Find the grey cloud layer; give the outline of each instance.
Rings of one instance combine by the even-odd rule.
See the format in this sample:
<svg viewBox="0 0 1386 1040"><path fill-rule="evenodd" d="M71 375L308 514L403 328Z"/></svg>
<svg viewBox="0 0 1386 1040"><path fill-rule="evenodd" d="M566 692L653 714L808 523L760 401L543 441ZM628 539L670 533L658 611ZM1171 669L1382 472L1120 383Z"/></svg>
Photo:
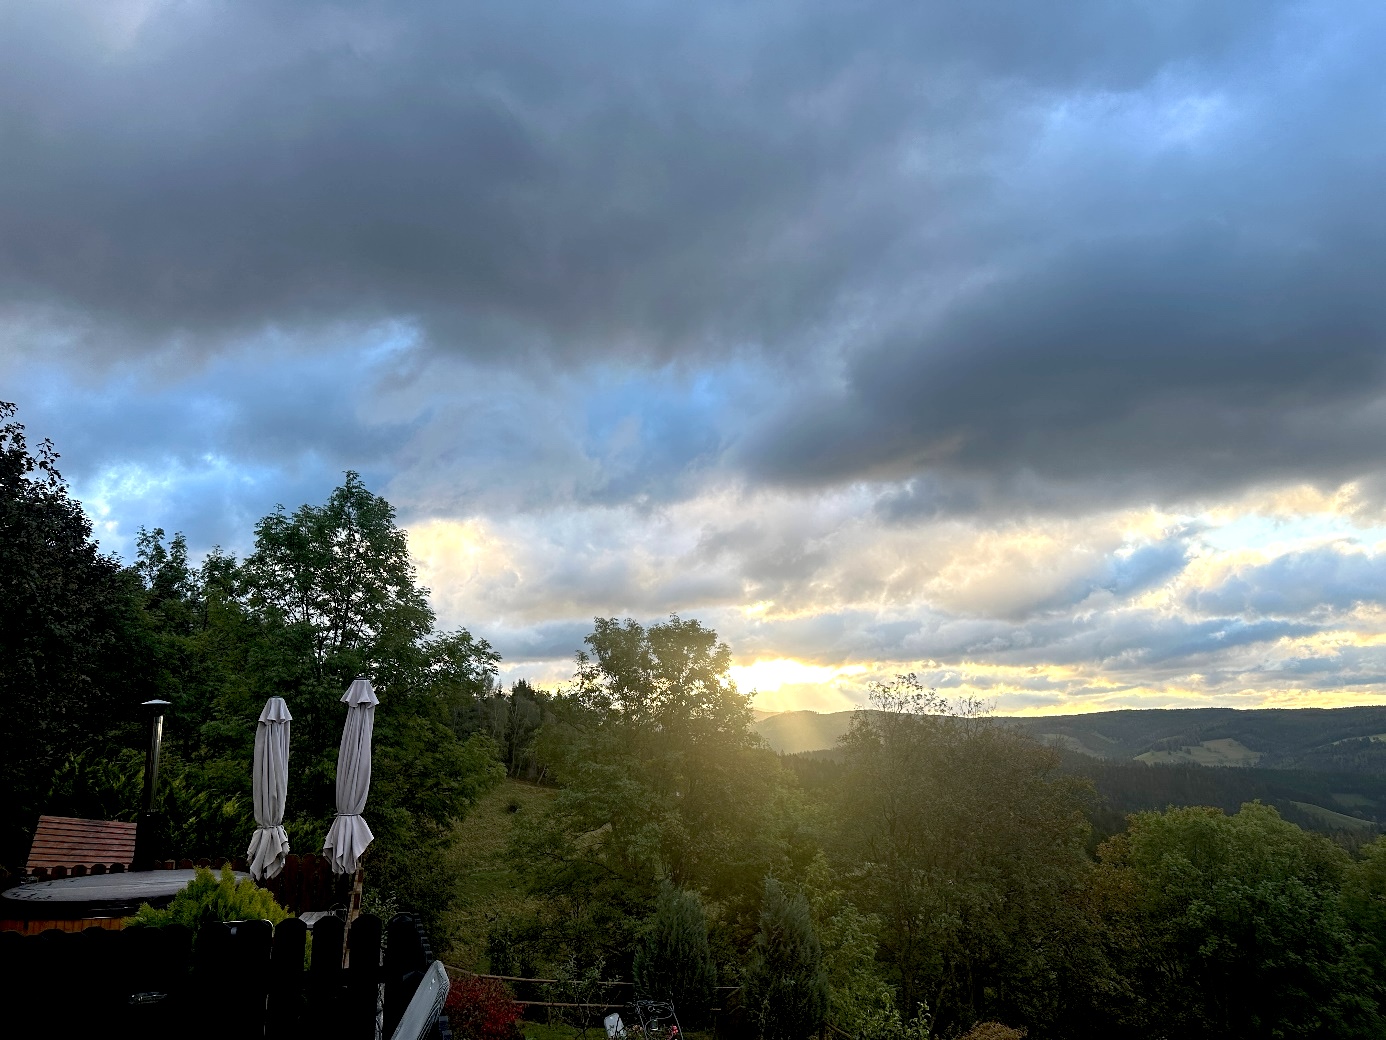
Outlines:
<svg viewBox="0 0 1386 1040"><path fill-rule="evenodd" d="M509 619L455 618L498 633L509 656L546 660L574 649L589 613L699 611L745 654L1091 666L1118 683L1199 670L1211 685L1271 674L1326 686L1380 681L1374 646L1277 655L1266 649L1381 603L1382 566L1373 554L1321 549L1239 569L1163 610L1136 601L1184 575L1198 531L1180 528L1143 543L1083 530L1098 511L1150 505L1191 515L1247 486L1358 481L1364 503L1386 501L1380 458L1386 439L1386 210L1386 79L1378 69L1386 15L1370 3L718 3L169 3L35 2L0 5L0 378L36 434L56 438L70 473L110 502L125 538L140 523L188 530L198 547L237 540L276 502L319 501L345 468L359 469L413 521L457 516L530 523L493 598ZM978 542L960 578L947 570L953 528L998 532L1043 513L1064 545L1036 564ZM768 622L740 613L744 602L773 601L787 612Z"/></svg>
<svg viewBox="0 0 1386 1040"><path fill-rule="evenodd" d="M1234 613L1261 618L1280 618L1316 615L1329 622L1361 606L1378 607L1386 605L1386 557L1376 553L1345 550L1341 547L1323 546L1307 551L1287 553L1267 562L1235 570L1215 587L1195 591L1188 598L1188 605L1196 611L1207 613Z"/></svg>
<svg viewBox="0 0 1386 1040"><path fill-rule="evenodd" d="M665 363L712 365L750 349L783 375L754 418L702 415L727 463L759 479L812 484L872 477L910 481L897 513L974 511L996 501L1059 509L1070 499L1197 493L1238 481L1360 472L1382 438L1380 352L1386 317L1371 272L1381 264L1382 85L1373 57L1383 20L1371 5L1091 4L1045 9L1023 4L468 4L7 5L0 27L0 305L72 337L94 358L173 348L193 357L260 332L399 320L416 324L431 348L511 364ZM604 479L607 495L638 496L671 461L657 452Z"/></svg>

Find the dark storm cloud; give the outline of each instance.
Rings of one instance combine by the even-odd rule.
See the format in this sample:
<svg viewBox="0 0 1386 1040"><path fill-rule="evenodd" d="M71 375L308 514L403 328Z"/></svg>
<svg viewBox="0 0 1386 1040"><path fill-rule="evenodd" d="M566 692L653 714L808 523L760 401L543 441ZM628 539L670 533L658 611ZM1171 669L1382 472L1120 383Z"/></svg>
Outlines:
<svg viewBox="0 0 1386 1040"><path fill-rule="evenodd" d="M1375 58L1383 17L1374 5L1071 3L563 4L511 3L8 4L0 14L0 309L30 331L14 350L66 350L69 364L107 364L136 355L177 370L271 330L291 354L330 329L408 322L429 350L540 372L554 363L603 381L609 365L680 366L716 381L744 355L767 367L758 401L665 400L660 410L629 408L634 424L571 420L594 472L561 484L583 502L689 494L670 471L744 470L751 478L811 487L869 478L900 482L879 508L895 518L1012 508L1077 509L1096 500L1159 499L1268 478L1342 480L1371 463L1383 438L1381 348L1386 316L1373 273L1382 265L1383 95ZM324 436L263 422L230 446L239 457L294 456ZM221 399L255 396L256 373L223 384ZM355 457L360 429L342 430L337 451Z"/></svg>

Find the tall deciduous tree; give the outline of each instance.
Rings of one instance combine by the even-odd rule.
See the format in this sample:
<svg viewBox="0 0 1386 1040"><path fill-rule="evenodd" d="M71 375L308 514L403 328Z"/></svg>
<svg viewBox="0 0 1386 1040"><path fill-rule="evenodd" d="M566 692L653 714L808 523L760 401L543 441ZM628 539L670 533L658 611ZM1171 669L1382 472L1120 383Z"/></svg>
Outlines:
<svg viewBox="0 0 1386 1040"><path fill-rule="evenodd" d="M28 841L55 772L67 757L109 743L114 732L134 728L137 704L148 689L146 642L133 581L115 560L101 553L93 539L91 524L69 491L57 467L58 454L47 440L31 450L13 404L0 401L0 704L0 743L5 755L5 795L0 811L0 865L21 868Z"/></svg>
<svg viewBox="0 0 1386 1040"><path fill-rule="evenodd" d="M382 663L429 636L435 618L409 558L406 533L396 525L393 506L369 491L356 473L348 471L345 481L321 507L305 505L289 515L281 508L257 523L255 549L245 564L243 577L249 606L302 635L316 678L342 679L371 663Z"/></svg>
<svg viewBox="0 0 1386 1040"><path fill-rule="evenodd" d="M455 883L439 854L457 820L477 795L504 775L486 735L461 739L453 725L457 702L492 688L498 657L488 644L464 630L435 635L433 612L409 556L406 532L397 525L393 506L367 489L357 474L351 472L323 506L304 505L290 515L281 508L257 524L255 548L239 572L242 608L258 630L252 665L267 686L290 697L294 718L295 753L290 762L298 780L297 818L303 835L316 844L332 813L332 784L343 711L339 701L342 688L359 672L368 672L379 690L371 797L366 814L378 839L367 865L377 883L432 921L449 904Z"/></svg>
<svg viewBox="0 0 1386 1040"><path fill-rule="evenodd" d="M1086 856L1086 784L1060 772L1057 753L965 704L956 710L910 675L873 688L869 708L858 711L842 744L847 764L839 802L838 862L854 879L855 901L880 916L881 957L892 969L902 1009L926 1003L943 1029L963 1028L984 1017L1041 1022L1062 1013L1071 943L1086 929L1082 897L1089 867Z"/></svg>
<svg viewBox="0 0 1386 1040"><path fill-rule="evenodd" d="M646 916L662 881L667 880L721 905L734 930L753 931L758 880L781 865L785 854L784 820L779 814L782 778L776 758L752 732L749 699L737 691L729 676L730 652L711 629L677 616L647 629L636 622L599 619L580 654L573 689L551 702L552 717L544 726L538 750L563 788L544 817L519 827L513 853L517 864L553 910L547 933L568 945L600 950L611 965L629 964L634 922Z"/></svg>

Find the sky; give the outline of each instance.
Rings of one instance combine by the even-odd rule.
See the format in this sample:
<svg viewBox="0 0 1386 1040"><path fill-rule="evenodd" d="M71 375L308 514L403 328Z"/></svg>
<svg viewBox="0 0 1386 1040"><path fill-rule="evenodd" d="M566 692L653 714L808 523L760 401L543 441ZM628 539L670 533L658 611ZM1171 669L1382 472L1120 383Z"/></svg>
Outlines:
<svg viewBox="0 0 1386 1040"><path fill-rule="evenodd" d="M1386 71L1386 7L1368 2L778 2L414 2L12 0L0 5L0 399L15 401L32 438L50 437L105 549L129 559L140 526L185 532L193 552L248 549L255 521L276 507L322 502L350 468L395 506L442 626L465 626L501 651L505 680L565 681L594 616L699 618L732 647L738 684L761 710L852 708L875 681L910 671L947 696L977 696L1005 715L1204 705L1244 707L1386 703Z"/></svg>

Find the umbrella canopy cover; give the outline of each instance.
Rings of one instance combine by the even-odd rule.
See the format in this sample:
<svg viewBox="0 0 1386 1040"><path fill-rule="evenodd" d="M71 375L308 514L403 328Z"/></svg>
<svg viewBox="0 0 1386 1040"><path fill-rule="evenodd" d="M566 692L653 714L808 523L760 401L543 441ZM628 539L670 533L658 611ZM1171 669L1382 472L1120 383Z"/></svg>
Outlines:
<svg viewBox="0 0 1386 1040"><path fill-rule="evenodd" d="M361 855L373 840L373 835L362 816L369 792L371 776L371 746L375 708L379 701L368 678L360 677L353 682L340 700L349 706L340 746L336 782L336 816L324 842L323 852L337 873L354 873Z"/></svg>
<svg viewBox="0 0 1386 1040"><path fill-rule="evenodd" d="M290 846L283 824L286 798L291 715L283 698L273 697L267 701L258 721L254 749L253 780L254 813L257 825L247 853L250 874L257 880L274 877L282 870Z"/></svg>

